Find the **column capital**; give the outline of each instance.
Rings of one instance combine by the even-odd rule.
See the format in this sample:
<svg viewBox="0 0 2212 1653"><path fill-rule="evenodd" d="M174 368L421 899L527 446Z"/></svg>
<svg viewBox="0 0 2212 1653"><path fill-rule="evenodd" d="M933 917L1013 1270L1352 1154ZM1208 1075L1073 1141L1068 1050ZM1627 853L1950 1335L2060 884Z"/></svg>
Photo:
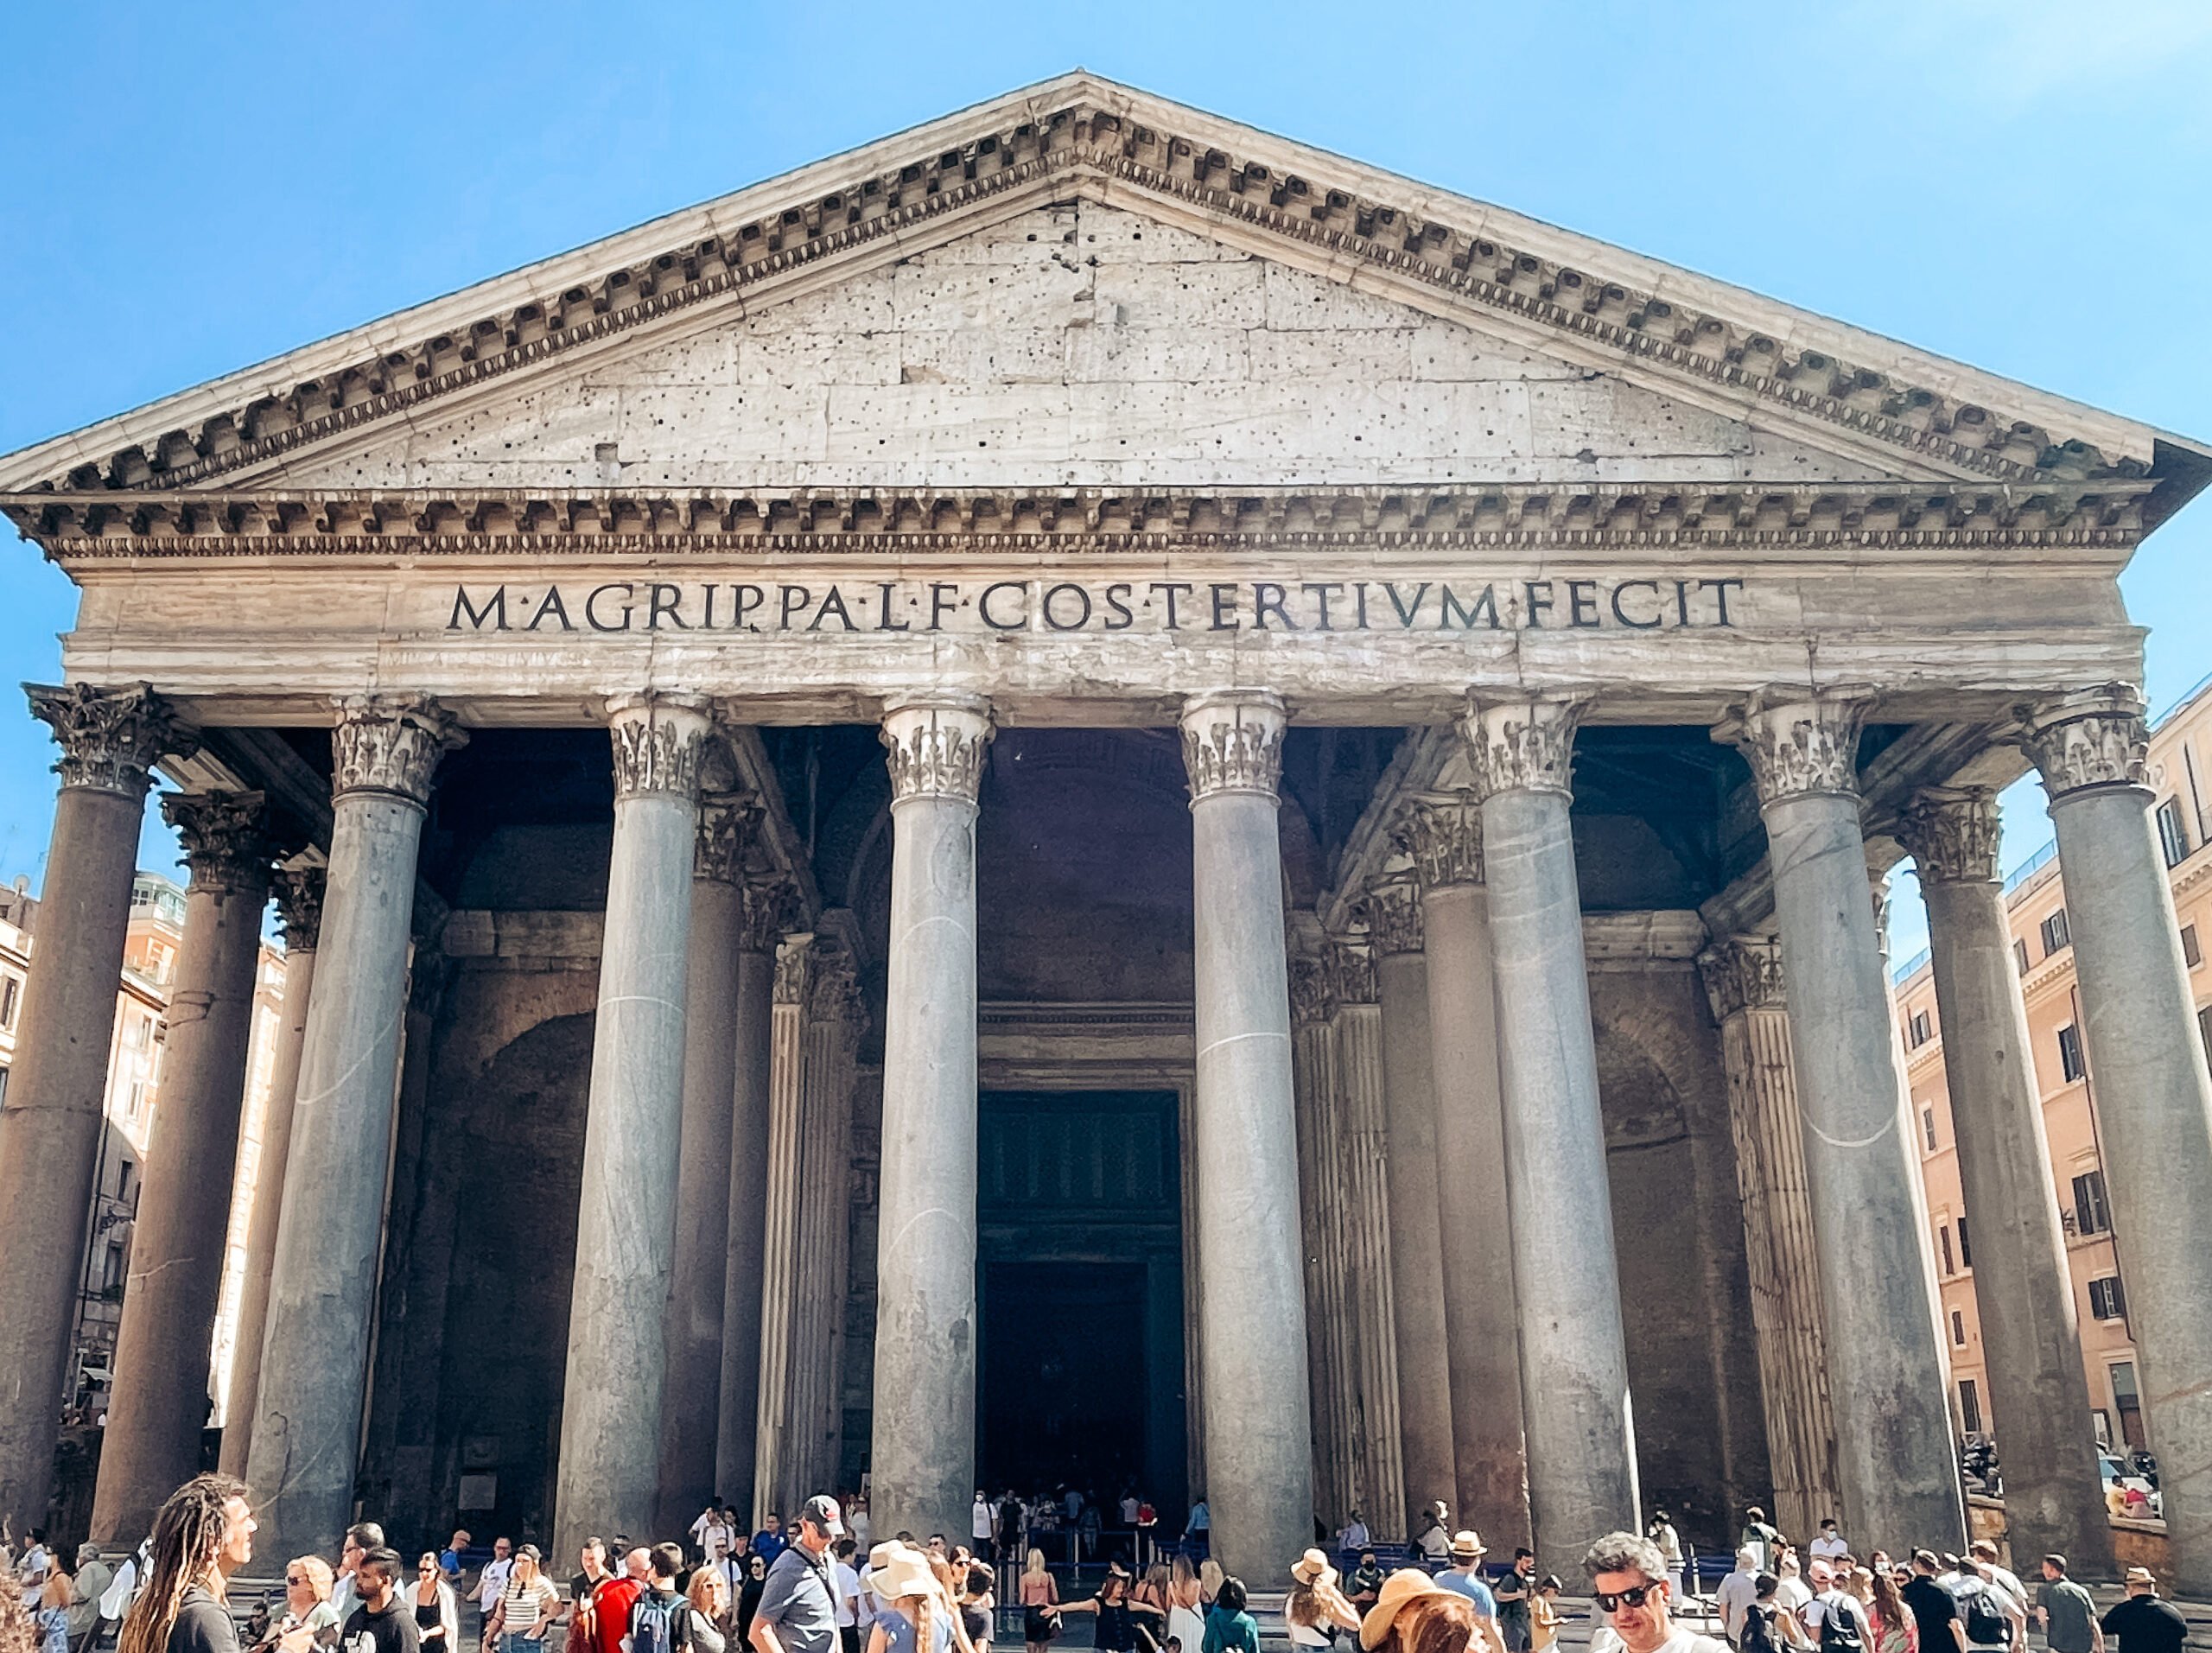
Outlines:
<svg viewBox="0 0 2212 1653"><path fill-rule="evenodd" d="M142 801L149 786L150 768L165 754L189 755L197 747L196 734L179 720L173 707L145 683L113 688L79 683L60 685L24 684L31 713L48 725L64 750L54 767L64 786L104 791Z"/></svg>
<svg viewBox="0 0 2212 1653"><path fill-rule="evenodd" d="M743 887L743 919L740 938L740 951L773 955L784 937L798 926L803 917L798 892L786 874L777 872L746 874Z"/></svg>
<svg viewBox="0 0 2212 1653"><path fill-rule="evenodd" d="M779 1005L804 1006L810 998L816 963L813 937L809 933L787 934L778 947L772 992L773 1001Z"/></svg>
<svg viewBox="0 0 2212 1653"><path fill-rule="evenodd" d="M1720 940L1699 955L1697 963L1716 1021L1721 1021L1749 1009L1782 1009L1787 1001L1779 942L1768 938L1738 937Z"/></svg>
<svg viewBox="0 0 2212 1653"><path fill-rule="evenodd" d="M810 950L812 968L806 1003L809 1020L841 1023L855 1038L866 1019L855 963L846 949L817 938Z"/></svg>
<svg viewBox="0 0 2212 1653"><path fill-rule="evenodd" d="M699 790L701 759L711 723L702 703L692 696L657 692L617 696L607 703L617 800L652 795L696 798Z"/></svg>
<svg viewBox="0 0 2212 1653"><path fill-rule="evenodd" d="M764 812L757 798L746 792L731 792L704 795L700 800L695 840L694 879L736 885L744 878L746 858Z"/></svg>
<svg viewBox="0 0 2212 1653"><path fill-rule="evenodd" d="M1179 720L1184 759L1193 804L1218 794L1247 793L1278 800L1282 746L1287 719L1281 696L1262 690L1222 690L1196 695L1185 702Z"/></svg>
<svg viewBox="0 0 2212 1653"><path fill-rule="evenodd" d="M1473 779L1473 791L1479 800L1506 791L1548 792L1571 797L1571 767L1575 733L1592 701L1586 693L1498 696L1469 694L1467 712L1459 728Z"/></svg>
<svg viewBox="0 0 2212 1653"><path fill-rule="evenodd" d="M1293 1021L1295 1026L1307 1027L1325 1024L1333 1016L1336 1008L1334 987L1327 959L1324 954L1299 952L1292 954L1287 961L1290 1003Z"/></svg>
<svg viewBox="0 0 2212 1653"><path fill-rule="evenodd" d="M430 696L366 693L335 698L338 718L332 733L334 800L353 793L381 792L421 805L427 804L433 772L444 753L464 744L467 738L448 710Z"/></svg>
<svg viewBox="0 0 2212 1653"><path fill-rule="evenodd" d="M2141 787L2145 784L2148 762L2148 732L2144 698L2133 685L2116 683L2057 696L2022 709L2023 745L2053 803L2079 792L2105 787Z"/></svg>
<svg viewBox="0 0 2212 1653"><path fill-rule="evenodd" d="M1355 909L1366 925L1375 951L1386 956L1421 951L1424 944L1424 931L1417 884L1411 879L1401 877L1380 881L1371 885Z"/></svg>
<svg viewBox="0 0 2212 1653"><path fill-rule="evenodd" d="M1372 945L1363 937L1331 936L1326 942L1323 957L1328 976L1330 994L1336 1008L1349 1005L1372 1005L1378 1001Z"/></svg>
<svg viewBox="0 0 2212 1653"><path fill-rule="evenodd" d="M1872 703L1870 691L1852 687L1806 690L1793 686L1772 686L1758 690L1713 729L1713 740L1737 746L1751 766L1761 806L1789 798L1817 794L1857 797L1856 753L1859 734Z"/></svg>
<svg viewBox="0 0 2212 1653"><path fill-rule="evenodd" d="M1393 833L1394 842L1412 861L1423 892L1457 886L1481 886L1484 881L1480 798L1471 790L1427 794L1412 800L1404 810Z"/></svg>
<svg viewBox="0 0 2212 1653"><path fill-rule="evenodd" d="M289 953L313 952L317 947L326 886L326 869L321 867L279 867L272 880L280 925Z"/></svg>
<svg viewBox="0 0 2212 1653"><path fill-rule="evenodd" d="M213 894L219 900L232 894L266 895L272 850L266 830L265 797L261 792L213 792L163 794L160 802L164 819L179 833L190 873L191 893Z"/></svg>
<svg viewBox="0 0 2212 1653"><path fill-rule="evenodd" d="M973 696L946 696L895 702L887 707L879 734L887 751L893 805L916 798L945 799L974 804L977 800L987 749L995 732L988 702Z"/></svg>
<svg viewBox="0 0 2212 1653"><path fill-rule="evenodd" d="M1897 828L1897 841L1914 859L1922 882L1997 882L2001 820L1994 793L1986 789L1937 787L1919 791L1901 812Z"/></svg>

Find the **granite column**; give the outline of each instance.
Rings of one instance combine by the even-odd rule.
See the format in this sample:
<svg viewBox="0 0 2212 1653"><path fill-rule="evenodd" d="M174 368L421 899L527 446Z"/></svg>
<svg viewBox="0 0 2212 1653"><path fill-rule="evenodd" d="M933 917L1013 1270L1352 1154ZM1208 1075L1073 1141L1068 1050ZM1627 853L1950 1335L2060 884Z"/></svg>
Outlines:
<svg viewBox="0 0 2212 1653"><path fill-rule="evenodd" d="M149 1173L139 1204L115 1358L115 1381L102 1443L91 1529L93 1540L128 1548L151 1529L154 1514L170 1492L197 1472L208 1409L209 1357L225 1261L262 929L271 873L262 794L217 792L165 795L162 813L181 838L189 870L184 926L169 1003L160 1100L147 1154Z"/></svg>
<svg viewBox="0 0 2212 1653"><path fill-rule="evenodd" d="M958 1532L975 1490L977 979L976 826L979 787L993 728L985 703L950 697L897 703L887 709L880 734L888 750L893 838L882 1109L872 1513L878 1531Z"/></svg>
<svg viewBox="0 0 2212 1653"><path fill-rule="evenodd" d="M1489 893L1513 1277L1519 1286L1521 1369L1535 1548L1562 1572L1601 1533L1639 1528L1636 1463L1607 1167L1570 812L1569 770L1580 703L1567 700L1519 698L1472 703L1462 728L1483 815L1483 843Z"/></svg>
<svg viewBox="0 0 2212 1653"><path fill-rule="evenodd" d="M1184 707L1180 728L1191 790L1194 853L1195 1128L1203 1286L1200 1319L1212 1552L1229 1572L1267 1579L1310 1542L1313 1510L1306 1313L1299 1244L1300 1221L1278 798L1285 712L1279 698L1260 690L1228 690L1193 696Z"/></svg>
<svg viewBox="0 0 2212 1653"><path fill-rule="evenodd" d="M2140 697L2132 686L2114 685L2044 703L2029 713L2026 749L2043 775L2058 841L2116 1243L2130 1300L2150 1445L2157 1456L2176 1594L2212 1594L2212 1083L2181 945L2169 878L2150 813L2146 731Z"/></svg>
<svg viewBox="0 0 2212 1653"><path fill-rule="evenodd" d="M1854 759L1866 702L1846 692L1780 690L1758 695L1715 735L1738 744L1751 765L1766 829L1793 1045L1837 1435L1837 1472L1844 1530L1889 1546L1958 1550L1964 1536L1963 1508L1948 1413L1946 1364L1936 1331L1917 1192L1917 1169L1898 1073L1887 982L1870 901Z"/></svg>
<svg viewBox="0 0 2212 1653"><path fill-rule="evenodd" d="M332 1554L352 1516L393 1121L420 837L435 764L461 737L447 712L427 698L378 695L341 699L333 734L333 822L315 991L309 1002L287 1160L312 1170L285 1179L246 1477L257 1492L262 1554Z"/></svg>
<svg viewBox="0 0 2212 1653"><path fill-rule="evenodd" d="M573 1554L590 1530L652 1531L666 1347L664 1333L675 1250L686 1055L687 989L701 756L709 722L697 705L676 696L641 695L617 699L608 708L616 801L588 1107L555 1504L555 1554Z"/></svg>

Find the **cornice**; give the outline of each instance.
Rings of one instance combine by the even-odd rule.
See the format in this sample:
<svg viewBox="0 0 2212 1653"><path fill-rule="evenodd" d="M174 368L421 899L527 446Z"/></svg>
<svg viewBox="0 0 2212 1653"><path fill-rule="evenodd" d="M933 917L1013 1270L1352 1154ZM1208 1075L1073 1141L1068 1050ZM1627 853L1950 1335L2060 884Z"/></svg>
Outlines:
<svg viewBox="0 0 2212 1653"><path fill-rule="evenodd" d="M946 124L866 150L841 184L825 189L834 162L667 221L667 240L648 254L652 226L595 249L614 264L594 270L567 256L484 286L480 315L442 302L277 360L257 384L246 373L168 402L26 453L24 460L80 458L56 486L182 488L267 461L718 302L760 302L822 264L884 245L911 251L931 224L1077 187L1118 200L1135 196L1297 246L1347 277L1362 269L1474 319L1697 384L1846 434L1853 442L2000 482L2148 473L2148 453L2109 456L2078 436L1953 394L1952 383L1984 378L1929 358L1891 372L1795 341L1814 318L1597 245L1586 268L1546 255L1579 242L1510 215L1079 76L977 112L964 137ZM1808 327L1875 354L1883 341L1830 326ZM2019 386L2018 402L2063 419L2066 406ZM143 428L150 433L104 456L94 443ZM2082 409L2082 428L2125 429ZM930 143L899 162L893 143ZM314 377L284 380L311 361Z"/></svg>
<svg viewBox="0 0 2212 1653"><path fill-rule="evenodd" d="M1035 553L1131 554L1179 549L1270 553L1362 550L1634 550L1705 546L1828 554L1878 549L1958 553L2063 546L2120 557L2142 538L2151 483L2114 482L1991 493L1976 485L1540 483L1290 488L810 488L757 490L283 490L178 493L146 491L0 494L0 512L54 559L187 556L821 554Z"/></svg>

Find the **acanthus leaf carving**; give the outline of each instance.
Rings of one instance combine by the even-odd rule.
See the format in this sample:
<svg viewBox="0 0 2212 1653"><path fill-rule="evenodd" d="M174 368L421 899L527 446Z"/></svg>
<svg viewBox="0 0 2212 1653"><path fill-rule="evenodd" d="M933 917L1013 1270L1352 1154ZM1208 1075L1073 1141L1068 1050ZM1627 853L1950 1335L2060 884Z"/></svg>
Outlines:
<svg viewBox="0 0 2212 1653"><path fill-rule="evenodd" d="M1336 1007L1331 969L1325 957L1302 952L1292 954L1287 962L1290 1006L1294 1026L1313 1026L1325 1023L1333 1015Z"/></svg>
<svg viewBox="0 0 2212 1653"><path fill-rule="evenodd" d="M2148 770L2148 728L2143 696L2133 685L2115 683L2024 708L2023 746L2041 774L2046 792L2054 804L2074 793L2094 788L2145 785Z"/></svg>
<svg viewBox="0 0 2212 1653"><path fill-rule="evenodd" d="M1223 794L1246 793L1278 800L1286 714L1281 700L1272 693L1255 690L1228 690L1193 696L1185 705L1179 722L1185 764L1193 804Z"/></svg>
<svg viewBox="0 0 2212 1653"><path fill-rule="evenodd" d="M63 753L54 766L64 786L109 792L137 800L145 797L153 766L165 754L190 755L198 746L194 733L178 718L173 708L145 683L115 688L79 683L60 685L25 684L31 713L49 726Z"/></svg>
<svg viewBox="0 0 2212 1653"><path fill-rule="evenodd" d="M784 937L798 928L804 919L801 894L787 875L779 872L747 875L743 892L743 922L740 939L740 950L754 953L774 953Z"/></svg>
<svg viewBox="0 0 2212 1653"><path fill-rule="evenodd" d="M1423 915L1416 886L1410 878L1396 877L1380 881L1370 887L1354 911L1365 925L1375 950L1384 956L1421 951L1424 946Z"/></svg>
<svg viewBox="0 0 2212 1653"><path fill-rule="evenodd" d="M1697 963L1716 1021L1722 1021L1747 1009L1781 1009L1786 1002L1780 946L1773 938L1735 938L1719 941L1699 955Z"/></svg>
<svg viewBox="0 0 2212 1653"><path fill-rule="evenodd" d="M1929 788L1917 793L1900 814L1896 834L1900 843L1913 858L1923 882L1997 882L2001 827L2000 812L1993 794L1986 789Z"/></svg>
<svg viewBox="0 0 2212 1653"><path fill-rule="evenodd" d="M988 748L995 731L986 704L972 699L947 697L901 703L887 709L879 734L887 749L893 804L917 798L943 798L972 804L976 801Z"/></svg>
<svg viewBox="0 0 2212 1653"><path fill-rule="evenodd" d="M1423 890L1484 884L1484 871L1480 801L1472 790L1422 796L1409 802L1392 836L1401 850L1409 857Z"/></svg>
<svg viewBox="0 0 2212 1653"><path fill-rule="evenodd" d="M1590 703L1586 695L1569 694L1493 699L1472 696L1459 728L1478 799L1510 791L1546 792L1571 796L1571 773L1575 733Z"/></svg>
<svg viewBox="0 0 2212 1653"><path fill-rule="evenodd" d="M764 813L757 799L748 793L730 792L701 798L695 841L694 878L732 885L743 878L745 860Z"/></svg>
<svg viewBox="0 0 2212 1653"><path fill-rule="evenodd" d="M1330 936L1322 955L1327 970L1331 995L1337 1006L1372 1005L1378 1002L1373 949L1365 938L1356 936Z"/></svg>
<svg viewBox="0 0 2212 1653"><path fill-rule="evenodd" d="M160 801L164 819L178 832L189 870L189 892L213 894L218 899L241 893L264 897L269 883L271 854L264 795L258 792L213 792L164 794Z"/></svg>
<svg viewBox="0 0 2212 1653"><path fill-rule="evenodd" d="M462 745L467 738L448 710L429 696L382 694L342 696L337 700L338 719L332 732L334 799L360 792L384 792L423 805L428 803L433 773L444 753Z"/></svg>
<svg viewBox="0 0 2212 1653"><path fill-rule="evenodd" d="M320 866L280 867L272 880L279 920L289 951L310 953L317 947L326 888L327 870Z"/></svg>
<svg viewBox="0 0 2212 1653"><path fill-rule="evenodd" d="M688 697L663 694L626 696L611 703L609 725L617 800L650 795L696 798L699 789L701 764L709 726L705 715Z"/></svg>
<svg viewBox="0 0 2212 1653"><path fill-rule="evenodd" d="M1859 734L1872 703L1866 690L1834 688L1809 691L1789 686L1760 690L1712 732L1713 740L1738 746L1751 766L1762 806L1796 797L1821 794L1856 796L1858 789L1856 760Z"/></svg>

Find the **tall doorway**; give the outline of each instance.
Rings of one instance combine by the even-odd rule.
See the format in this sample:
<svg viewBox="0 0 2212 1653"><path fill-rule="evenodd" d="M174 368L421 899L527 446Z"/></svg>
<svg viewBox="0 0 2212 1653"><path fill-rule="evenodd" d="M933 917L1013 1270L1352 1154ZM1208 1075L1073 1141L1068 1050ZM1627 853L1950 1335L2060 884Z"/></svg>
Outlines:
<svg viewBox="0 0 2212 1653"><path fill-rule="evenodd" d="M1185 1489L1179 1103L1175 1091L985 1091L979 1106L978 1256L981 1339L976 1438L979 1478L995 1496L1010 1485L1025 1492L1068 1484L1110 1500L1132 1486L1165 1511L1181 1508Z"/></svg>

